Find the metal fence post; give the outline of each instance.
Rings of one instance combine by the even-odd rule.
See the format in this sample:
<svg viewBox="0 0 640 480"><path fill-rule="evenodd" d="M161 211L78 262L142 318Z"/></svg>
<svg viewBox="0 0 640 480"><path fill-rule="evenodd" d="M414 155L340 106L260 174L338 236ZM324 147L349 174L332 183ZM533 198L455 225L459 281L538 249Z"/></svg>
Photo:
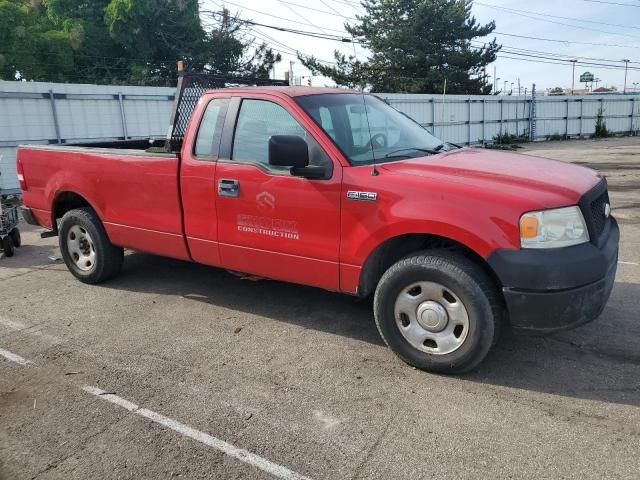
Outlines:
<svg viewBox="0 0 640 480"><path fill-rule="evenodd" d="M632 97L630 100L631 100L631 107L632 105L631 113L631 117L630 134L634 133L633 132L634 122L635 102L635 98Z"/></svg>
<svg viewBox="0 0 640 480"><path fill-rule="evenodd" d="M565 132L565 138L568 139L569 137L569 99L567 96L566 103L566 113Z"/></svg>
<svg viewBox="0 0 640 480"><path fill-rule="evenodd" d="M52 90L48 90L49 96L52 113L57 140L58 145L62 143L59 123L58 118L55 101L55 96Z"/></svg>
<svg viewBox="0 0 640 480"><path fill-rule="evenodd" d="M485 143L485 139L486 133L485 129L486 123L486 112L485 114L486 106L486 101L483 97L482 102L482 142L483 146Z"/></svg>
<svg viewBox="0 0 640 480"><path fill-rule="evenodd" d="M432 123L432 132L431 132L434 136L436 135L435 130L436 123L435 106L435 97L432 97L431 100Z"/></svg>
<svg viewBox="0 0 640 480"><path fill-rule="evenodd" d="M535 88L536 86L534 82L532 85L531 97L529 111L529 124L530 128L529 129L530 141L535 141L536 137L536 115L535 92Z"/></svg>
<svg viewBox="0 0 640 480"><path fill-rule="evenodd" d="M467 145L471 145L471 100L469 97L467 100L467 104L468 108L467 110L468 114L468 119L467 140Z"/></svg>
<svg viewBox="0 0 640 480"><path fill-rule="evenodd" d="M124 139L126 140L128 139L128 135L126 121L124 106L124 101L122 92L118 92L118 98L120 110L123 133Z"/></svg>
<svg viewBox="0 0 640 480"><path fill-rule="evenodd" d="M519 134L519 100L520 102L519 98L515 103L515 111L516 131L516 136L520 135Z"/></svg>
<svg viewBox="0 0 640 480"><path fill-rule="evenodd" d="M501 99L499 100L500 108L500 125L499 132L502 137L503 129L503 100Z"/></svg>
<svg viewBox="0 0 640 480"><path fill-rule="evenodd" d="M579 135L581 139L583 135L583 115L584 99L582 96L580 99L580 108L579 127Z"/></svg>

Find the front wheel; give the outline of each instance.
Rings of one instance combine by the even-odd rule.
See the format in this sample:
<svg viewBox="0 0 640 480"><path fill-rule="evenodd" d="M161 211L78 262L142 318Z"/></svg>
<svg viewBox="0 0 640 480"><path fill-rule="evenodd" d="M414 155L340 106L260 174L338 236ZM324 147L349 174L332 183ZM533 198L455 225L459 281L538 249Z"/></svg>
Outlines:
<svg viewBox="0 0 640 480"><path fill-rule="evenodd" d="M429 250L412 255L397 262L383 275L376 289L374 300L374 311L377 327L386 344L405 362L423 370L445 373L459 373L472 369L484 359L491 347L497 334L500 320L500 310L496 287L484 271L476 264L462 255L442 250Z"/></svg>
<svg viewBox="0 0 640 480"><path fill-rule="evenodd" d="M62 218L59 229L59 244L62 256L70 272L82 282L92 284L103 282L115 276L121 269L124 257L123 249L115 246L110 243L103 226L99 219L91 208L81 208L68 211Z"/></svg>

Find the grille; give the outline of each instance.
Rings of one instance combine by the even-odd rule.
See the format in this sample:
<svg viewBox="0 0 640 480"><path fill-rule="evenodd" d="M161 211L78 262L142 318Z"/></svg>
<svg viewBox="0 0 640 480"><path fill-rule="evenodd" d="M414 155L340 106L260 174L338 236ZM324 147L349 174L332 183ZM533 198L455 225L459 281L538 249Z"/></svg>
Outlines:
<svg viewBox="0 0 640 480"><path fill-rule="evenodd" d="M608 192L606 189L603 193L590 203L590 207L592 230L596 239L602 234L608 220L604 214L605 208L605 204L609 203L609 197Z"/></svg>
<svg viewBox="0 0 640 480"><path fill-rule="evenodd" d="M290 84L285 80L274 80L266 78L222 76L216 75L185 72L180 75L178 83L171 123L171 131L167 147L172 151L178 151L181 147L182 143L191 115L199 100L206 90L238 86L286 86Z"/></svg>

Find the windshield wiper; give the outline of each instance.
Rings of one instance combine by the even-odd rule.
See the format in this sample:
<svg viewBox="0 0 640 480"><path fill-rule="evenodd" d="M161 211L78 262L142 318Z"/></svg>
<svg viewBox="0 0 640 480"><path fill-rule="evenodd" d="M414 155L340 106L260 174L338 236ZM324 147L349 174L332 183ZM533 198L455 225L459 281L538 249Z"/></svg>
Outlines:
<svg viewBox="0 0 640 480"><path fill-rule="evenodd" d="M393 151L386 154L384 158L389 158L399 156L397 154L401 152L410 151L417 151L426 153L431 154L437 154L439 150L435 149L431 149L412 147L408 147L410 148L404 148ZM400 155L402 156L411 157L408 155Z"/></svg>
<svg viewBox="0 0 640 480"><path fill-rule="evenodd" d="M459 145L449 142L445 142L432 149L436 152L440 152L443 149L448 146L452 146L458 149L459 149L463 148ZM450 148L449 148L445 151L450 151Z"/></svg>

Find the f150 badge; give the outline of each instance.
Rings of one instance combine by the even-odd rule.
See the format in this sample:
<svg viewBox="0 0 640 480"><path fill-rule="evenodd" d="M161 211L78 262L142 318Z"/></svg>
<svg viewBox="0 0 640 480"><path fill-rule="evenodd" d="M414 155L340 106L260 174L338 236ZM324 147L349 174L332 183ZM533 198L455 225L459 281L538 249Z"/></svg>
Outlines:
<svg viewBox="0 0 640 480"><path fill-rule="evenodd" d="M347 198L351 200L376 201L377 199L377 192L355 191L347 191Z"/></svg>

